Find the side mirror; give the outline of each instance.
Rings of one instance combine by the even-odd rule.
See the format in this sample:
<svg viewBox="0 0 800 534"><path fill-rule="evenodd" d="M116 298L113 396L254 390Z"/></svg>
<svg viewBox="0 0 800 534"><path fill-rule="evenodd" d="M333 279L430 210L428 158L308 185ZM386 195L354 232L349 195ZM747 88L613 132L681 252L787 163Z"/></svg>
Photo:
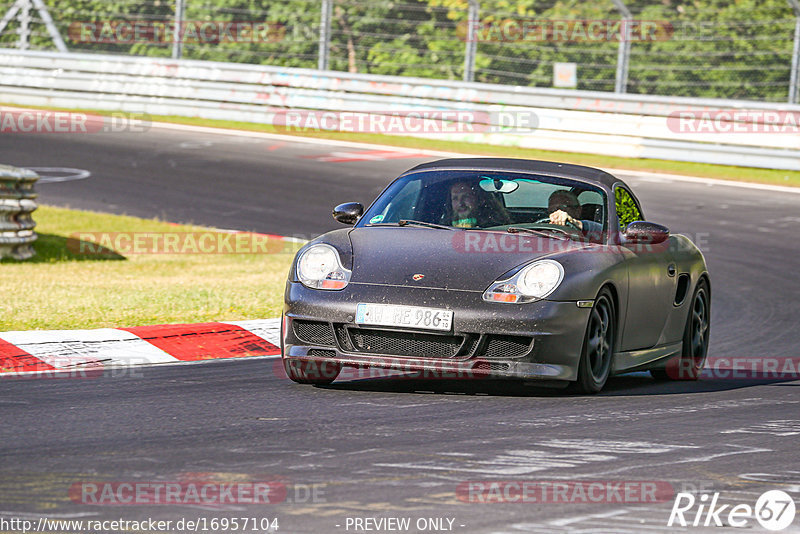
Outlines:
<svg viewBox="0 0 800 534"><path fill-rule="evenodd" d="M629 224L626 228L623 235L626 243L637 244L658 244L666 241L669 237L670 233L668 228L664 226L655 223L642 221L637 221Z"/></svg>
<svg viewBox="0 0 800 534"><path fill-rule="evenodd" d="M352 225L356 223L363 213L364 209L362 204L355 202L351 202L338 205L333 210L332 214L334 219L343 224Z"/></svg>

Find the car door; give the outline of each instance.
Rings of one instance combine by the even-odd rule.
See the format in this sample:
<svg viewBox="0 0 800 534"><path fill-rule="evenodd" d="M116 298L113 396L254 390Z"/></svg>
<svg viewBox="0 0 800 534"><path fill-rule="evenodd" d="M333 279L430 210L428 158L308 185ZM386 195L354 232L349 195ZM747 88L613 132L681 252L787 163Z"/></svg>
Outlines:
<svg viewBox="0 0 800 534"><path fill-rule="evenodd" d="M660 245L644 245L626 244L621 236L628 224L632 222L645 220L638 202L631 192L619 183L614 189L614 195L620 234L620 247L628 273L628 289L626 315L622 320L623 328L621 332L620 351L628 351L649 348L656 344L664 327L670 311L676 287L676 280L673 261L667 241Z"/></svg>

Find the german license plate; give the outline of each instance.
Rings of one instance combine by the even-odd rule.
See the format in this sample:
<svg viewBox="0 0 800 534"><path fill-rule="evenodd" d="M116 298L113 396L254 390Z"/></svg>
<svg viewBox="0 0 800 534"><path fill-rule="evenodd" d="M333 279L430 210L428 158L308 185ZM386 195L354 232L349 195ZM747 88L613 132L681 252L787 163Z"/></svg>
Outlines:
<svg viewBox="0 0 800 534"><path fill-rule="evenodd" d="M421 307L382 304L358 303L355 321L357 324L387 326L393 326L434 330L449 331L452 326L453 312L449 310Z"/></svg>

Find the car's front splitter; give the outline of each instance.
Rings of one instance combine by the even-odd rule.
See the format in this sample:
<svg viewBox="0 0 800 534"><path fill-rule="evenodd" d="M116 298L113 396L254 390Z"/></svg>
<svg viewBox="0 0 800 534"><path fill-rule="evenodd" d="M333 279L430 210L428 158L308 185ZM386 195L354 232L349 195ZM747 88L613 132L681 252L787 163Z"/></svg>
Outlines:
<svg viewBox="0 0 800 534"><path fill-rule="evenodd" d="M444 361L439 359L411 358L372 355L366 356L343 353L331 350L331 357L311 356L309 350L320 350L304 346L286 346L282 358L290 365L301 364L306 372L317 373L323 376L336 366L360 369L381 369L390 373L364 372L356 372L351 375L355 378L375 378L403 374L403 378L410 378L451 380L462 380L496 378L511 378L531 380L571 380L575 370L566 366L516 361L512 362L474 359L463 361Z"/></svg>
<svg viewBox="0 0 800 534"><path fill-rule="evenodd" d="M286 290L283 341L283 356L288 361L327 362L355 368L375 368L430 375L452 374L452 378L486 377L555 380L575 380L590 309L577 306L577 302L541 301L519 305L485 302L480 293L429 288L351 284L343 291L323 291L310 289L298 283L289 283ZM359 332L374 332L376 327L363 327L353 322L359 302L376 302L415 306L425 306L453 310L453 327L449 335L468 335L526 336L533 339L532 350L523 356L510 359L470 357L466 355L444 357L440 354L367 354L342 345L341 340L325 345L297 338L291 323L297 320L318 321L330 324L331 328L344 327Z"/></svg>

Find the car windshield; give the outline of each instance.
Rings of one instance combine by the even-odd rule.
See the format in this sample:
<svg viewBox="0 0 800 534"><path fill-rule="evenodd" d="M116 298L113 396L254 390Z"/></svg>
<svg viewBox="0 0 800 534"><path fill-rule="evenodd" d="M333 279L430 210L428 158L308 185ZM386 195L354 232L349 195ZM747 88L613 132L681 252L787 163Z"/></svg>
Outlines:
<svg viewBox="0 0 800 534"><path fill-rule="evenodd" d="M576 238L599 240L606 224L605 195L601 189L579 181L532 174L467 170L447 170L443 171L423 171L409 174L393 182L365 213L357 226L404 225L408 221L471 230L525 231L534 230ZM560 210L569 216L565 224L551 223L551 214Z"/></svg>

